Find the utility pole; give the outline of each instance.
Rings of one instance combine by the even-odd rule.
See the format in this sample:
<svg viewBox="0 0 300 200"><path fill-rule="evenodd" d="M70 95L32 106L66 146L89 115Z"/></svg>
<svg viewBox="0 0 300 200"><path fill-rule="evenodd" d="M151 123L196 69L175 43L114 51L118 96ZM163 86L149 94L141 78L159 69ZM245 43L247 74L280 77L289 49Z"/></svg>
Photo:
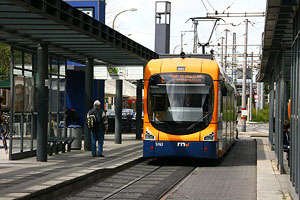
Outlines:
<svg viewBox="0 0 300 200"><path fill-rule="evenodd" d="M258 109L257 108L257 112L258 114L258 110L262 109L264 109L264 84L262 81L261 83L257 83L257 88L258 86L259 90L257 90L257 95L258 93L259 97L257 104ZM261 47L259 50L259 55L261 55ZM259 57L259 61L261 58L262 57Z"/></svg>
<svg viewBox="0 0 300 200"><path fill-rule="evenodd" d="M242 125L241 130L242 132L246 132L246 114L247 116L246 107L246 79L247 61L247 49L248 25L248 19L246 19L245 22L245 29L244 50L244 54L243 71L243 75L242 92L242 115L241 117L242 121Z"/></svg>
<svg viewBox="0 0 300 200"><path fill-rule="evenodd" d="M224 61L224 58L223 49L224 37L221 37L221 67L224 68L224 63L223 65Z"/></svg>
<svg viewBox="0 0 300 200"><path fill-rule="evenodd" d="M179 52L183 52L183 37L184 33L181 32L181 51Z"/></svg>
<svg viewBox="0 0 300 200"><path fill-rule="evenodd" d="M256 103L256 118L257 116L260 104L261 97L259 95L259 98ZM257 83L257 94L260 95L260 83Z"/></svg>
<svg viewBox="0 0 300 200"><path fill-rule="evenodd" d="M264 84L262 81L260 84L260 109L264 109Z"/></svg>
<svg viewBox="0 0 300 200"><path fill-rule="evenodd" d="M197 30L198 21L197 20L193 20L194 28L194 40L193 53L197 54L198 39L198 35Z"/></svg>
<svg viewBox="0 0 300 200"><path fill-rule="evenodd" d="M225 62L224 66L225 64L225 73L227 69L227 43L228 31L230 30L226 29L225 30L225 58L224 56L225 59L224 64Z"/></svg>
<svg viewBox="0 0 300 200"><path fill-rule="evenodd" d="M253 93L253 76L252 78L253 74L253 63L254 65L253 58L253 51L251 54L252 58L251 56L251 72L250 87L250 92L249 96L250 94L249 98L250 97L249 112L249 120L252 121L252 109Z"/></svg>
<svg viewBox="0 0 300 200"><path fill-rule="evenodd" d="M233 39L232 54L232 74L231 78L232 77L232 81L236 83L236 72L235 75L235 80L233 77L234 77L233 75L233 71L234 67L235 69L237 68L236 64L237 66L236 59L236 55L235 57L236 51L236 33L233 33Z"/></svg>
<svg viewBox="0 0 300 200"><path fill-rule="evenodd" d="M225 68L225 73L227 69L227 45L228 31L230 30L226 29L225 30L225 55L224 60L225 58L224 62Z"/></svg>

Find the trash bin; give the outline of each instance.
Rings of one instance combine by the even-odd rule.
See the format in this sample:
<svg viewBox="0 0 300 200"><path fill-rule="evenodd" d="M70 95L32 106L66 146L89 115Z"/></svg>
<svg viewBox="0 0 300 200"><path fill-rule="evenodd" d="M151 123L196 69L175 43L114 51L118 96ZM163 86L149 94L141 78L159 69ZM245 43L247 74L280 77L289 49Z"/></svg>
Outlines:
<svg viewBox="0 0 300 200"><path fill-rule="evenodd" d="M108 132L114 132L115 130L115 117L113 116L108 116Z"/></svg>
<svg viewBox="0 0 300 200"><path fill-rule="evenodd" d="M73 141L71 145L71 149L80 150L81 150L82 142L82 127L79 125L69 125L67 129L67 133L68 137L75 137L77 138Z"/></svg>

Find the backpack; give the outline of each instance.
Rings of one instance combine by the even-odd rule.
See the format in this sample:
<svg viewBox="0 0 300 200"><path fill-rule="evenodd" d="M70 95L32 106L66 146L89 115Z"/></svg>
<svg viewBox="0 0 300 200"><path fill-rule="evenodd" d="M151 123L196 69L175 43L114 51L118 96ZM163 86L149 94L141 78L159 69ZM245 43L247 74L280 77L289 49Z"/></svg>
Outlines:
<svg viewBox="0 0 300 200"><path fill-rule="evenodd" d="M96 128L97 124L97 120L95 115L88 115L87 118L87 127L90 129L92 129Z"/></svg>
<svg viewBox="0 0 300 200"><path fill-rule="evenodd" d="M89 111L87 117L86 122L87 120L87 127L90 129L95 130L100 128L103 129L103 127L102 122L103 124L102 115L102 111L103 113L102 109L99 111L95 110L97 109L93 109Z"/></svg>

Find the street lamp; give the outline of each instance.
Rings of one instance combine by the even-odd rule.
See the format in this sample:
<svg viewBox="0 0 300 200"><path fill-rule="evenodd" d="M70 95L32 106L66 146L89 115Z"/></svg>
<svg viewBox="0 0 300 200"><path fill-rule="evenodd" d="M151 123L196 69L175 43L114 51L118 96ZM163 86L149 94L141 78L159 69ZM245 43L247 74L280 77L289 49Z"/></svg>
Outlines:
<svg viewBox="0 0 300 200"><path fill-rule="evenodd" d="M120 12L114 17L112 25L112 29L114 29L115 21L118 16L122 13L129 11L137 11L137 9L135 8L131 8Z"/></svg>

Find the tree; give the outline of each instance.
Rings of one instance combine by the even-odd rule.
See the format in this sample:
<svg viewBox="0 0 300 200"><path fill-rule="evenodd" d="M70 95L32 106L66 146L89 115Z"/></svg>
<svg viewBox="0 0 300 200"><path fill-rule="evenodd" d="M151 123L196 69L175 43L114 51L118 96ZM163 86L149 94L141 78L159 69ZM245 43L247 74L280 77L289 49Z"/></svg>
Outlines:
<svg viewBox="0 0 300 200"><path fill-rule="evenodd" d="M8 46L4 44L0 44L0 80L5 80L9 78L10 76L10 46Z"/></svg>
<svg viewBox="0 0 300 200"><path fill-rule="evenodd" d="M269 84L270 83L264 82L264 94L267 95L270 93L270 89Z"/></svg>

